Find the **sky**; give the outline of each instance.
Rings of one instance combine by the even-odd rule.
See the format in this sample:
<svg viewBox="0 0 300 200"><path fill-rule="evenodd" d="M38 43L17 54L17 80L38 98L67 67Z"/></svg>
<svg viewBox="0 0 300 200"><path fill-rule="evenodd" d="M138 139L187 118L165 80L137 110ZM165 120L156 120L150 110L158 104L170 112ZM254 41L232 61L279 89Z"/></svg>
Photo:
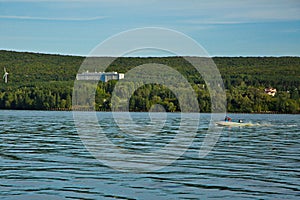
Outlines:
<svg viewBox="0 0 300 200"><path fill-rule="evenodd" d="M147 27L158 27L170 29L186 34L198 43L212 56L300 56L300 0L294 0L164 0L34 0L0 0L0 49L7 50L86 56L99 44L112 36L131 29Z"/></svg>

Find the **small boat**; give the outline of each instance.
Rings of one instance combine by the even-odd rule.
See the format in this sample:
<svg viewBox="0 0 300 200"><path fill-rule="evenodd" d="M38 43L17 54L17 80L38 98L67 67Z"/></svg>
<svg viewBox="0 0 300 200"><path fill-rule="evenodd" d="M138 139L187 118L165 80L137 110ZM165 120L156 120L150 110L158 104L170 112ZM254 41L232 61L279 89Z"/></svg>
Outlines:
<svg viewBox="0 0 300 200"><path fill-rule="evenodd" d="M255 126L256 124L239 122L224 121L219 121L221 122L216 122L217 125L224 126L233 126L237 127L246 126Z"/></svg>

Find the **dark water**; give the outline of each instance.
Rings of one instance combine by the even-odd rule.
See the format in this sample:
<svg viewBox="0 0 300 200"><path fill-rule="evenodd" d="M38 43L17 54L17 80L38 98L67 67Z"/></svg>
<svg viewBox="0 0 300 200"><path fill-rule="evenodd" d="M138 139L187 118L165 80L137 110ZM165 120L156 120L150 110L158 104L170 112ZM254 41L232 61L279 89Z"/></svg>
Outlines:
<svg viewBox="0 0 300 200"><path fill-rule="evenodd" d="M242 119L247 122L258 123L260 125L249 127L231 127L224 128L221 135L212 151L205 158L199 158L199 150L208 129L209 115L202 114L198 131L190 148L178 159L171 164L157 171L139 172L123 172L107 166L93 157L83 144L76 130L71 112L14 111L0 111L0 199L162 199L296 199L300 199L300 115L230 115L234 119ZM161 133L157 132L149 138L143 138L140 132L136 138L128 133L121 132L109 113L98 113L99 122L109 138L113 143L121 148L125 148L133 152L148 151L162 147L175 136L178 130L180 114L168 114L166 123L162 125ZM133 118L139 123L150 126L148 113L133 113ZM139 129L128 124L128 129L138 133Z"/></svg>

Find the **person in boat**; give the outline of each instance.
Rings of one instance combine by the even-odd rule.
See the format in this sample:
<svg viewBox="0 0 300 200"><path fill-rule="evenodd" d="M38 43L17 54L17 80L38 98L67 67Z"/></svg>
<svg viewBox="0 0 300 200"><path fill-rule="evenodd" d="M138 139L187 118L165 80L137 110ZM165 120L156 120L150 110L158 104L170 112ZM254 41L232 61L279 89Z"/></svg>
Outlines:
<svg viewBox="0 0 300 200"><path fill-rule="evenodd" d="M225 118L225 122L231 122L232 119L230 117L226 116Z"/></svg>

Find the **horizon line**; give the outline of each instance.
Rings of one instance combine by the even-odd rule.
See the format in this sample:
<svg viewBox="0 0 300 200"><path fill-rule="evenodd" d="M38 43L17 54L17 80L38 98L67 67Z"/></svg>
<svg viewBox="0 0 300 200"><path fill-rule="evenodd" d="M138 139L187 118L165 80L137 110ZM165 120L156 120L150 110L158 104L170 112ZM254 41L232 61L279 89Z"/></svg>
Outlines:
<svg viewBox="0 0 300 200"><path fill-rule="evenodd" d="M84 57L98 57L96 56L92 56L80 54L69 54L60 52L39 52L27 50L6 49L0 49L0 51L14 52L19 53L28 53L39 54L50 55L65 56ZM214 55L202 56L203 57L245 57L288 57L300 57L300 55L232 55L217 55L218 54ZM156 55L138 55L134 56L123 56L121 57L130 58L151 58L149 57L156 58L177 57L198 57L200 56L192 55L164 55L160 56ZM114 56L97 56L100 57L116 57Z"/></svg>

